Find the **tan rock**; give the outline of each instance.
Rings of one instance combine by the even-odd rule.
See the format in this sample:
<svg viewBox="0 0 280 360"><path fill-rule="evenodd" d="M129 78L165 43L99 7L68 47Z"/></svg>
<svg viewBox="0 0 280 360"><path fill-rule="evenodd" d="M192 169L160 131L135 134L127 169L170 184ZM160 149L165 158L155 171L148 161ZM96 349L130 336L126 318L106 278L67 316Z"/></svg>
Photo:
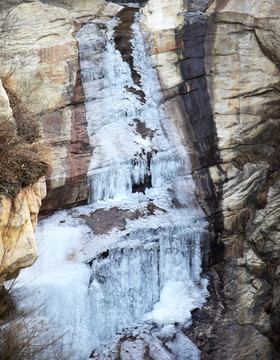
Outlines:
<svg viewBox="0 0 280 360"><path fill-rule="evenodd" d="M148 2L143 11L145 16L145 23L150 31L156 31L160 30L171 29L175 30L177 28L181 27L184 19L182 15L179 14L185 10L185 3L181 0L172 0L170 1L166 0L160 1L156 0L152 0Z"/></svg>
<svg viewBox="0 0 280 360"><path fill-rule="evenodd" d="M79 0L78 2L75 0L41 0L42 3L50 5L67 9L71 15L73 19L76 19L90 17L110 17L115 15L123 7L119 5L109 2L105 2L101 0Z"/></svg>
<svg viewBox="0 0 280 360"><path fill-rule="evenodd" d="M42 200L46 195L46 190L45 179L42 178L34 184L26 186L14 198L4 195L0 195L0 260L0 282L15 276L20 269L32 265L38 257L35 233L37 223L37 219Z"/></svg>
<svg viewBox="0 0 280 360"><path fill-rule="evenodd" d="M221 1L217 0L213 0L208 10L209 12L220 11L226 12L229 11L237 12L243 14L252 14L253 16L264 17L268 17L277 14L279 9L279 5L278 0L273 0L268 2L265 0L252 0L249 2L245 2L233 0L225 0Z"/></svg>
<svg viewBox="0 0 280 360"><path fill-rule="evenodd" d="M153 61L157 67L157 70L163 90L169 89L181 83L182 79L178 63L179 58L179 54L176 50L181 49L181 42L176 35L176 30L183 26L184 19L182 15L179 15L185 10L185 3L181 0L164 1L150 0L143 10L142 28L149 33L150 45L150 51Z"/></svg>

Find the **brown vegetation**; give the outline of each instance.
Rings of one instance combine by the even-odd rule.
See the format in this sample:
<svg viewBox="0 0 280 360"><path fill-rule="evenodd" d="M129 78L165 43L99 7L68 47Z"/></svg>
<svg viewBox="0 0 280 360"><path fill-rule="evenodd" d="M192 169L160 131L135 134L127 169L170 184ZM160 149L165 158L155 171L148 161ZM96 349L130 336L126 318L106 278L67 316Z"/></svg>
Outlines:
<svg viewBox="0 0 280 360"><path fill-rule="evenodd" d="M0 193L16 194L20 189L21 186L27 185L36 182L42 176L46 174L50 162L47 150L40 141L40 132L38 118L28 110L17 96L15 92L10 89L7 84L4 76L3 81L3 85L8 95L11 107L13 111L13 116L16 125L16 129L10 128L10 132L4 131L4 135L0 138Z"/></svg>
<svg viewBox="0 0 280 360"><path fill-rule="evenodd" d="M13 298L11 288L7 290L4 286L0 286L0 360L70 360L71 356L70 353L65 356L60 354L59 345L59 341L62 336L55 334L45 322L36 317L35 313L35 309L29 312L19 311L16 306Z"/></svg>

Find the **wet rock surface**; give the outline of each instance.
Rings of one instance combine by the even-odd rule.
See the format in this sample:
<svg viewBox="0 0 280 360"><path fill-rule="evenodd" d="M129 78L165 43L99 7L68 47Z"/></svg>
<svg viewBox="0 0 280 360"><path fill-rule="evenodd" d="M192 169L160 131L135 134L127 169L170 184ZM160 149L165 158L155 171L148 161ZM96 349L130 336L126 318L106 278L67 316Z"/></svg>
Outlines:
<svg viewBox="0 0 280 360"><path fill-rule="evenodd" d="M93 230L95 235L105 234L109 232L113 229L116 228L124 231L127 219L137 219L141 215L140 211L132 212L128 210L124 210L114 207L108 210L99 209L92 213L87 216L81 216L80 218L84 220L86 224Z"/></svg>

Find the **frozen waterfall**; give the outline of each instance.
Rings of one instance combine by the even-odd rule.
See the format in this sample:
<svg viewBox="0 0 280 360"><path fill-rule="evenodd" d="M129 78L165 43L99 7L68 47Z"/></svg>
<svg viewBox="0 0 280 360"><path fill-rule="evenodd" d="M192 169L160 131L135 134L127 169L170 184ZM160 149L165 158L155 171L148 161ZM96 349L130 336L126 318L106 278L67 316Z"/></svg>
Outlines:
<svg viewBox="0 0 280 360"><path fill-rule="evenodd" d="M74 351L73 359L88 359L92 351L101 347L134 326L140 332L147 326L153 327L151 342L159 341L156 332L174 331L174 324L182 325L189 322L193 308L201 307L207 295L206 280L201 277L201 244L207 241L207 223L195 197L195 189L191 174L188 156L176 133L176 127L165 114L157 75L150 62L136 12L135 19L128 27L126 39L120 45L117 30L123 19L99 20L86 20L77 35L79 45L88 124L88 131L93 151L89 172L90 205L59 212L40 222L37 232L37 238L40 255L35 265L21 272L19 279L20 294L33 293L32 297L26 297L20 304L24 307L31 306L36 295L43 304L40 315L65 335L61 344L61 353L70 348ZM174 356L162 348L155 351L158 345L150 345L151 351L158 352L159 359L199 359L199 351L182 333L178 333L177 339L173 344ZM104 350L96 350L96 358L105 359Z"/></svg>

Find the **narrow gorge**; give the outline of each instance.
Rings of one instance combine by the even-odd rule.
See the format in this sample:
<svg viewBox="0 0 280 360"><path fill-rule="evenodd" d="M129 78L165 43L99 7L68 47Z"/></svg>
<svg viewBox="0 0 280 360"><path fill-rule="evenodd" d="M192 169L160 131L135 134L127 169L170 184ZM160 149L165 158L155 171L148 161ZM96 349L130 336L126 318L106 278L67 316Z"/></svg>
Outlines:
<svg viewBox="0 0 280 360"><path fill-rule="evenodd" d="M279 315L279 168L278 164L279 90L279 39L280 8L276 1L253 0L246 4L232 0L113 1L35 0L13 0L0 5L1 49L0 123L2 128L0 154L1 274L2 288L0 354L3 359L32 359L135 359L183 360L240 359L279 359ZM22 339L24 332L33 336L8 357L7 346L11 338ZM24 319L25 328L17 326Z"/></svg>

